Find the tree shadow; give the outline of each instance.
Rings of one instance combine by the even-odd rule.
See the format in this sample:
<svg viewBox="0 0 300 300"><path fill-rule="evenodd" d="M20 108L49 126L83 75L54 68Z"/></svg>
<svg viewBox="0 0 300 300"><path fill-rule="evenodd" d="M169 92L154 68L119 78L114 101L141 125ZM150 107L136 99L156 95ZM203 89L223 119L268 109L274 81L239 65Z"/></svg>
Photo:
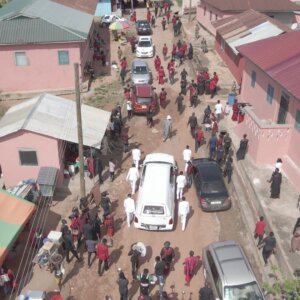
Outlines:
<svg viewBox="0 0 300 300"><path fill-rule="evenodd" d="M139 289L139 282L136 280L132 280L131 282L131 286L129 290L128 291L129 300L132 300L136 298L134 297Z"/></svg>
<svg viewBox="0 0 300 300"><path fill-rule="evenodd" d="M116 264L119 260L122 253L122 251L124 248L124 246L122 245L118 248L113 250L110 254L110 264Z"/></svg>

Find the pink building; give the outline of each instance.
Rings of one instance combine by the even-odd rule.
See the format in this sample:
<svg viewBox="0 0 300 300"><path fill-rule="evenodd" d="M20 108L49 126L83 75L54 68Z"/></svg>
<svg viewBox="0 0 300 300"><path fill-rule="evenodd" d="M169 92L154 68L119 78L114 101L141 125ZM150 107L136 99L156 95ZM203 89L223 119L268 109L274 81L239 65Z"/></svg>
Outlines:
<svg viewBox="0 0 300 300"><path fill-rule="evenodd" d="M198 22L212 34L216 36L216 30L212 23L212 22L235 15L246 11L252 9L265 14L268 16L273 18L290 27L296 20L294 11L300 11L300 10L298 5L288 0L225 0L201 0L200 4L197 8L197 18Z"/></svg>
<svg viewBox="0 0 300 300"><path fill-rule="evenodd" d="M295 31L238 47L238 51L245 57L245 65L241 95L242 102L250 103L252 107L246 107L245 121L236 127L236 132L239 137L246 133L249 139L249 154L256 164L260 165L269 164L274 164L277 158L282 158L283 162L283 170L289 178L300 191L300 154L300 87L299 83L300 73L300 31Z"/></svg>
<svg viewBox="0 0 300 300"><path fill-rule="evenodd" d="M82 78L84 67L88 61L92 61L93 49L93 36L94 30L93 15L63 5L49 0L12 0L0 10L0 51L1 70L5 76L0 76L0 88L3 94L29 92L67 90L74 90L74 63L80 63L80 75Z"/></svg>
<svg viewBox="0 0 300 300"><path fill-rule="evenodd" d="M44 94L37 97L17 105L9 109L0 121L0 163L2 170L6 187L17 185L20 181L30 179L37 179L41 167L53 167L58 169L57 186L63 185L64 171L68 164L66 154L70 146L78 145L77 128L76 105L74 101L55 96L48 94ZM82 105L83 144L94 149L99 149L101 145L101 141L106 129L111 113L85 105Z"/></svg>
<svg viewBox="0 0 300 300"><path fill-rule="evenodd" d="M241 83L244 66L244 59L237 50L237 47L249 43L292 31L290 28L278 21L252 9L236 15L216 21L212 23L216 30L215 49L226 64L238 83Z"/></svg>

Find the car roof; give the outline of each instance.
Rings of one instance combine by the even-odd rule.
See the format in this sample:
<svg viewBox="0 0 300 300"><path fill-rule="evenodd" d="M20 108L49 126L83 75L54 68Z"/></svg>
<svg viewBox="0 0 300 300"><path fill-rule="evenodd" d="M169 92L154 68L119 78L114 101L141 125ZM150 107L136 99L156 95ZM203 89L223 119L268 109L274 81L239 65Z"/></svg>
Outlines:
<svg viewBox="0 0 300 300"><path fill-rule="evenodd" d="M149 84L137 84L135 85L136 89L136 95L139 97L152 97L153 93L152 86Z"/></svg>
<svg viewBox="0 0 300 300"><path fill-rule="evenodd" d="M192 162L192 163L201 174L201 178L202 177L204 181L215 181L220 179L221 177L222 179L220 168L217 162L213 160L210 160L206 158L201 158L199 159L194 159Z"/></svg>
<svg viewBox="0 0 300 300"><path fill-rule="evenodd" d="M148 41L152 42L152 40L151 36L140 36L138 39L138 41Z"/></svg>
<svg viewBox="0 0 300 300"><path fill-rule="evenodd" d="M253 273L250 265L240 245L236 241L230 240L228 241L216 242L209 245L208 249L209 248L218 263L217 264L221 270L225 284L225 286L233 286L240 285L256 281L255 275Z"/></svg>
<svg viewBox="0 0 300 300"><path fill-rule="evenodd" d="M150 26L150 23L146 20L137 20L137 23L148 23Z"/></svg>
<svg viewBox="0 0 300 300"><path fill-rule="evenodd" d="M136 59L132 61L132 66L139 67L147 67L148 69L148 65L146 61Z"/></svg>
<svg viewBox="0 0 300 300"><path fill-rule="evenodd" d="M174 156L170 155L171 154L161 153L152 153L147 155L146 156L144 161L144 165L145 163L154 162L161 162L175 165L176 164Z"/></svg>

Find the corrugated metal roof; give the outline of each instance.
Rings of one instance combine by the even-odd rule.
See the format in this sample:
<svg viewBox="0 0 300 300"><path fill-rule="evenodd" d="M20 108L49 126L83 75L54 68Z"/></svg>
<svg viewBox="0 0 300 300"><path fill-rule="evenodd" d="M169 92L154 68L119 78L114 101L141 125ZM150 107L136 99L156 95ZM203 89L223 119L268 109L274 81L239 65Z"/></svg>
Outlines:
<svg viewBox="0 0 300 300"><path fill-rule="evenodd" d="M77 130L76 105L74 101L48 94L44 94L40 96L29 100L23 103L17 105L9 109L0 121L0 138L23 129L70 142L78 143ZM82 105L83 141L84 145L99 148L110 117L110 112L95 108L86 105Z"/></svg>
<svg viewBox="0 0 300 300"><path fill-rule="evenodd" d="M63 5L68 6L81 11L94 15L96 10L97 5L99 2L99 0L71 0L73 1L67 0L53 0L51 1L56 2Z"/></svg>
<svg viewBox="0 0 300 300"><path fill-rule="evenodd" d="M35 18L34 19L21 17L23 18L17 18L17 19L1 21L0 24L0 44L20 44L39 43L56 42L77 41L81 41L82 39L76 35L69 31L63 29L47 22L41 19Z"/></svg>
<svg viewBox="0 0 300 300"><path fill-rule="evenodd" d="M5 25L7 30L15 34L10 37L11 41L19 39L15 29L18 24L14 24L13 20L18 20L22 17L35 19L38 18L56 26L61 28L61 31L55 30L48 28L49 31L45 30L45 34L49 34L49 37L43 37L40 42L48 39L49 41L54 40L60 40L63 38L62 33L65 32L65 41L70 41L70 33L74 36L78 36L78 40L81 39L85 40L89 33L93 20L93 16L84 12L47 0L13 0L2 8L0 10L0 21L2 22L9 19L12 21ZM28 21L23 29L23 33L27 30L26 36L37 36L32 40L39 42L38 36L40 35L40 28L37 26L32 26L33 24ZM0 43L2 39L2 35L0 35Z"/></svg>
<svg viewBox="0 0 300 300"><path fill-rule="evenodd" d="M288 12L295 11L300 9L298 5L288 0L225 0L201 0L203 7L206 3L222 11L240 12L245 11L249 9L253 9L257 11L264 12Z"/></svg>
<svg viewBox="0 0 300 300"><path fill-rule="evenodd" d="M247 58L255 64L286 89L288 91L298 99L300 99L300 86L299 82L300 74L300 31L295 31L293 32L289 32L279 36L273 37L241 46L237 49L243 56Z"/></svg>

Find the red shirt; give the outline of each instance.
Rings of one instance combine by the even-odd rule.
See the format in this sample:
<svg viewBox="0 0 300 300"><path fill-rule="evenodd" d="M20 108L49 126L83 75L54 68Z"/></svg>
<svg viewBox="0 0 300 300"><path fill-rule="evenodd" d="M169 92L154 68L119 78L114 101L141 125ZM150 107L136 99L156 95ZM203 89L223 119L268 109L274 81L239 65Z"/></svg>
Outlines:
<svg viewBox="0 0 300 300"><path fill-rule="evenodd" d="M160 91L159 99L162 100L166 100L167 95L166 91L162 91L161 93Z"/></svg>
<svg viewBox="0 0 300 300"><path fill-rule="evenodd" d="M98 259L103 261L108 260L109 257L108 248L107 246L99 242L97 245L97 246L96 250Z"/></svg>
<svg viewBox="0 0 300 300"><path fill-rule="evenodd" d="M263 235L265 230L266 224L264 221L259 221L257 222L256 223L255 228L255 232L257 235L261 235L261 236Z"/></svg>
<svg viewBox="0 0 300 300"><path fill-rule="evenodd" d="M197 129L195 132L195 139L198 143L199 142L203 139L204 135L202 130L201 129Z"/></svg>
<svg viewBox="0 0 300 300"><path fill-rule="evenodd" d="M122 60L121 65L121 69L126 69L127 67L127 61L126 60Z"/></svg>

